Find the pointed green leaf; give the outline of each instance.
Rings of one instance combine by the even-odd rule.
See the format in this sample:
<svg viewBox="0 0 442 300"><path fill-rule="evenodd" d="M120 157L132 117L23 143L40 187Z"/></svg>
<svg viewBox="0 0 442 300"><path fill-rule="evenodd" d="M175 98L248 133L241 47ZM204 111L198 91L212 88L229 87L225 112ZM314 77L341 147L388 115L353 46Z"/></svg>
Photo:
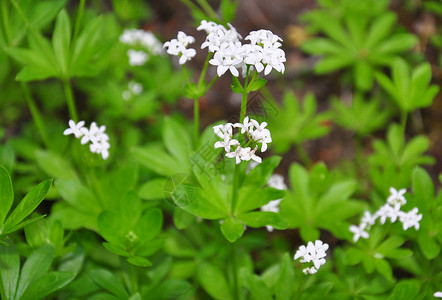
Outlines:
<svg viewBox="0 0 442 300"><path fill-rule="evenodd" d="M141 267L147 267L152 265L152 263L147 259L142 257L134 256L135 257L131 257L127 258L127 261L132 264Z"/></svg>
<svg viewBox="0 0 442 300"><path fill-rule="evenodd" d="M96 269L89 271L89 276L99 285L106 290L110 292L116 296L121 299L127 299L129 296L124 286L115 274L107 270L103 269Z"/></svg>
<svg viewBox="0 0 442 300"><path fill-rule="evenodd" d="M190 168L190 163L189 163L192 146L191 138L187 131L183 128L184 127L172 118L165 118L164 121L162 133L163 133L163 141L166 148L176 161L180 165L185 169Z"/></svg>
<svg viewBox="0 0 442 300"><path fill-rule="evenodd" d="M51 265L52 261L54 257L54 247L49 244L45 244L31 254L26 261L23 266L21 272L16 294L16 299L20 299L21 297L32 283L40 278L47 273Z"/></svg>
<svg viewBox="0 0 442 300"><path fill-rule="evenodd" d="M28 193L21 201L13 211L6 221L5 224L5 228L9 229L17 225L25 218L33 212L40 203L41 203L48 192L52 184L52 179L43 182L31 189Z"/></svg>
<svg viewBox="0 0 442 300"><path fill-rule="evenodd" d="M267 226L271 226L277 229L282 230L287 228L287 224L278 213L272 212L264 212L255 211L239 215L238 218L248 226L254 228L258 228Z"/></svg>
<svg viewBox="0 0 442 300"><path fill-rule="evenodd" d="M36 300L41 299L54 292L64 287L74 279L76 275L74 272L53 272L43 275L42 277L32 283L25 292L20 300Z"/></svg>
<svg viewBox="0 0 442 300"><path fill-rule="evenodd" d="M7 170L2 166L0 166L0 208L1 206L0 213L0 228L1 229L5 219L13 203L13 200L14 196L12 184L10 176ZM3 232L0 230L0 236Z"/></svg>
<svg viewBox="0 0 442 300"><path fill-rule="evenodd" d="M213 298L219 300L227 300L232 299L225 276L219 268L211 264L206 262L202 262L199 266L197 270L197 276L198 280L206 292Z"/></svg>
<svg viewBox="0 0 442 300"><path fill-rule="evenodd" d="M19 277L20 262L20 258L16 248L12 241L8 240L7 239L6 244L0 244L0 276L2 287L0 287L4 292L7 300L13 299L17 288L17 284Z"/></svg>
<svg viewBox="0 0 442 300"><path fill-rule="evenodd" d="M293 288L292 283L295 282L295 275L292 264L293 260L289 253L285 253L282 258L279 270L279 276L275 286L276 296L276 300L281 300L292 299L293 293Z"/></svg>
<svg viewBox="0 0 442 300"><path fill-rule="evenodd" d="M69 17L66 11L64 9L60 11L57 17L53 34L52 39L52 43L56 60L57 60L58 64L63 75L66 76L67 74L69 59L70 52L71 28Z"/></svg>

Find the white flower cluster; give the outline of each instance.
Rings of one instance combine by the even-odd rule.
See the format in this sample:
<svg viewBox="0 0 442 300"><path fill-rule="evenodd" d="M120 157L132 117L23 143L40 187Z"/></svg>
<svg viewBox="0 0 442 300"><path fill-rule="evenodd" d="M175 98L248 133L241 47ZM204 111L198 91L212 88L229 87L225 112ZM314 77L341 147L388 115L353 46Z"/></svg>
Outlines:
<svg viewBox="0 0 442 300"><path fill-rule="evenodd" d="M245 39L250 41L250 44L242 44L240 41L241 37L230 23L228 29L213 22L202 21L197 30L205 30L208 35L201 47L202 49L208 47L209 51L214 53L214 57L208 62L217 67L217 72L218 76L223 75L228 69L234 76L238 77L239 73L238 69L241 69L244 77L248 66L259 73L263 71L265 75L269 74L273 68L282 74L285 70L284 63L286 60L284 51L280 48L282 39L268 30L251 31Z"/></svg>
<svg viewBox="0 0 442 300"><path fill-rule="evenodd" d="M124 90L122 93L122 96L125 101L127 101L134 97L135 95L139 95L143 90L143 88L141 84L134 81L130 81L128 85L128 90Z"/></svg>
<svg viewBox="0 0 442 300"><path fill-rule="evenodd" d="M359 226L351 225L349 229L353 234L353 241L357 242L361 237L365 239L369 238L369 233L365 230L369 230L371 226L375 224L376 220L379 218L381 224L384 225L388 218L392 224L398 220L402 223L403 230L407 230L408 228L413 227L418 231L420 227L419 222L422 218L422 214L418 214L419 211L417 207L408 212L401 211L401 206L405 205L407 201L403 195L405 194L406 190L402 189L398 191L392 187L390 189L390 195L387 200L386 204L382 206L372 215L369 211L365 211L363 217Z"/></svg>
<svg viewBox="0 0 442 300"><path fill-rule="evenodd" d="M301 245L295 254L294 259L295 260L302 258L300 261L302 263L308 263L313 262L313 266L309 267L303 269L304 274L314 274L319 270L320 266L326 264L326 252L330 246L326 243L324 243L320 240L316 240L315 242L308 242L307 246Z"/></svg>
<svg viewBox="0 0 442 300"><path fill-rule="evenodd" d="M162 43L156 38L154 34L148 31L143 30L139 29L126 29L123 33L119 38L120 42L121 42L130 46L141 47L148 51L150 54L157 55L163 54ZM130 48L127 52L129 59L129 64L133 66L140 66L144 64L150 57L148 53L143 50L136 51Z"/></svg>
<svg viewBox="0 0 442 300"><path fill-rule="evenodd" d="M76 124L73 120L69 120L69 127L62 134L67 135L74 134L76 138L81 138L81 144L85 144L91 141L90 147L90 151L93 153L101 154L103 159L105 160L108 158L110 145L108 141L109 141L109 136L105 132L106 127L103 125L98 127L96 123L92 122L89 129L84 126L85 122L81 121Z"/></svg>
<svg viewBox="0 0 442 300"><path fill-rule="evenodd" d="M208 48L208 51L214 53L213 58L208 62L212 65L217 66L217 75L222 76L228 69L234 76L239 77L239 69L243 70L241 75L246 76L247 66L255 70L259 73L263 71L265 75L269 74L273 68L282 74L285 70L284 63L286 60L284 51L280 48L282 39L268 30L251 31L245 39L250 41L250 44L241 44L242 37L232 25L228 24L228 29L222 25L209 21L203 20L197 30L204 30L207 34L205 41L201 44L201 49ZM186 49L188 44L195 42L195 38L186 35L180 31L177 38L165 43L164 46L169 54L174 55L180 55L180 64L183 64L195 56L196 52L194 49Z"/></svg>
<svg viewBox="0 0 442 300"><path fill-rule="evenodd" d="M181 65L190 60L196 55L196 50L191 48L187 49L188 45L195 42L195 37L186 35L184 32L180 31L178 33L177 39L173 39L165 43L162 47L167 48L167 54L173 55L180 56L179 61Z"/></svg>
<svg viewBox="0 0 442 300"><path fill-rule="evenodd" d="M279 190L287 190L287 187L284 182L284 177L281 175L277 174L273 174L267 183L268 186ZM278 200L273 200L268 203L260 208L262 210L260 211L279 213L280 210L279 205L282 200L283 199L276 199ZM274 228L272 226L266 225L266 228L268 232L272 232Z"/></svg>
<svg viewBox="0 0 442 300"><path fill-rule="evenodd" d="M226 152L226 156L230 158L236 158L236 164L238 164L242 161L250 161L251 159L258 163L262 162L261 158L254 153L258 150L258 143L261 143L261 152L265 152L267 149L267 143L272 142L270 131L266 129L267 123L265 122L259 124L255 119L249 119L248 115L244 120L244 123L228 123L224 125L217 125L213 127L214 133L222 139L214 144L214 148L224 148ZM241 128L241 134L246 134L248 139L247 145L243 148L237 139L233 139L233 128ZM252 143L256 144L254 148L248 147L247 146ZM232 151L232 147L236 147L236 149Z"/></svg>
<svg viewBox="0 0 442 300"><path fill-rule="evenodd" d="M434 293L434 297L441 298L442 298L442 292L440 291L438 291Z"/></svg>

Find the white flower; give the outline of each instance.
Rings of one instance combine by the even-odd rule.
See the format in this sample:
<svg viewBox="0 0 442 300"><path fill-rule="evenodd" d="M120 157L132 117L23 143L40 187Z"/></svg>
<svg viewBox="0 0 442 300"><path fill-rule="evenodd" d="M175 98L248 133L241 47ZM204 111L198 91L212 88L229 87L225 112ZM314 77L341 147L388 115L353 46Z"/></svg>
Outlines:
<svg viewBox="0 0 442 300"><path fill-rule="evenodd" d="M306 276L308 274L313 274L317 273L318 270L314 267L309 267L311 268L305 268L304 267L303 272Z"/></svg>
<svg viewBox="0 0 442 300"><path fill-rule="evenodd" d="M128 85L128 90L124 90L122 93L122 95L123 99L127 101L127 100L131 99L134 95L139 95L143 90L143 88L141 84L134 81L130 81Z"/></svg>
<svg viewBox="0 0 442 300"><path fill-rule="evenodd" d="M269 212L279 213L280 210L279 205L282 199L277 199L279 200L273 200L268 203L260 208L262 210L260 211ZM268 232L272 232L274 228L272 226L268 225L266 225L266 228Z"/></svg>
<svg viewBox="0 0 442 300"><path fill-rule="evenodd" d="M221 26L224 28L223 26L211 21L202 20L200 24L197 28L198 31L202 30L206 31L207 34L209 34L221 28L219 27Z"/></svg>
<svg viewBox="0 0 442 300"><path fill-rule="evenodd" d="M227 123L224 125L217 125L213 127L213 129L216 135L224 139L226 135L230 136L230 137L232 136L233 128L233 124L231 123Z"/></svg>
<svg viewBox="0 0 442 300"><path fill-rule="evenodd" d="M129 64L132 66L140 66L144 64L148 60L149 56L146 52L142 51L136 51L132 49L127 50L127 54L129 58Z"/></svg>
<svg viewBox="0 0 442 300"><path fill-rule="evenodd" d="M434 297L442 298L442 292L440 291L434 293Z"/></svg>
<svg viewBox="0 0 442 300"><path fill-rule="evenodd" d="M162 44L155 36L152 32L146 31L139 29L126 29L123 33L119 38L120 42L132 46L138 46L138 45L143 47L151 53L157 55L162 54L163 52Z"/></svg>
<svg viewBox="0 0 442 300"><path fill-rule="evenodd" d="M81 121L76 124L75 123L73 120L69 120L69 128L65 130L64 130L63 134L66 135L74 134L76 138L82 137L83 133L81 130L84 126L85 122L83 121Z"/></svg>
<svg viewBox="0 0 442 300"><path fill-rule="evenodd" d="M247 132L248 134L249 132L249 131L253 126L252 122L249 121L249 117L247 115L244 119L243 123L236 123L235 122L234 127L239 128L241 128L241 133L243 134Z"/></svg>
<svg viewBox="0 0 442 300"><path fill-rule="evenodd" d="M389 218L394 219L394 221L391 220L392 224L395 221L398 215L398 210L397 210L390 205L388 204L386 204L379 208L379 210L374 214L377 215L375 216L380 218L380 222L382 225L385 224L386 219Z"/></svg>
<svg viewBox="0 0 442 300"><path fill-rule="evenodd" d="M328 250L329 246L328 244L324 243L320 240L316 240L314 244L312 242L308 242L307 247L301 245L295 254L294 259L296 260L299 258L301 258L300 262L303 263L313 262L314 267L317 271L320 267L320 266L325 264L326 262L325 258L326 254L326 250Z"/></svg>
<svg viewBox="0 0 442 300"><path fill-rule="evenodd" d="M69 122L70 128L66 129L64 133L65 135L74 133L77 138L81 138L81 144L85 144L91 142L89 147L91 152L94 153L101 154L103 159L107 159L109 155L109 151L110 146L109 142L109 136L105 132L106 127L103 125L98 127L96 123L92 122L89 129L83 126L84 120L75 125L75 121L74 123L71 119Z"/></svg>
<svg viewBox="0 0 442 300"><path fill-rule="evenodd" d="M356 243L361 237L365 239L367 239L369 236L368 232L365 231L366 224L364 223L363 223L358 226L354 225L351 225L349 229L354 235L353 236L353 242L355 242Z"/></svg>
<svg viewBox="0 0 442 300"><path fill-rule="evenodd" d="M186 35L184 32L180 31L178 33L177 39L173 39L165 43L162 47L167 48L167 54L173 55L180 56L179 60L179 64L183 64L188 61L192 59L196 54L196 49L187 49L188 45L195 42L195 37Z"/></svg>
<svg viewBox="0 0 442 300"><path fill-rule="evenodd" d="M375 214L372 215L368 210L364 212L364 215L362 219L361 218L361 223L363 223L372 226L370 225L374 225L376 220L378 216Z"/></svg>
<svg viewBox="0 0 442 300"><path fill-rule="evenodd" d="M217 51L221 49L222 45L231 43L235 44L240 41L241 37L237 32L235 28L231 24L227 24L230 26L228 31L224 26L220 25L210 33L207 35L205 42L201 45L201 49L208 47L209 52L213 52Z"/></svg>
<svg viewBox="0 0 442 300"><path fill-rule="evenodd" d="M418 214L419 209L416 207L407 213L402 212L399 216L400 223L401 221L403 225L403 230L406 230L411 227L415 227L416 230L419 230L420 226L419 222L422 218L422 214Z"/></svg>
<svg viewBox="0 0 442 300"><path fill-rule="evenodd" d="M284 177L281 175L277 174L273 174L268 181L267 184L270 187L281 190L287 190L287 187L285 183L284 182Z"/></svg>
<svg viewBox="0 0 442 300"><path fill-rule="evenodd" d="M397 204L403 205L407 202L404 196L403 197L404 193L405 195L406 189L402 189L398 191L395 188L391 187L390 188L390 195L387 200L388 203L393 206Z"/></svg>
<svg viewBox="0 0 442 300"><path fill-rule="evenodd" d="M208 62L212 65L217 66L217 73L220 78L228 69L234 77L238 77L239 73L238 69L237 69L243 60L243 58L241 55L241 46L240 42L235 43L232 42L228 43L223 43L219 49L219 50L215 52L214 57Z"/></svg>
<svg viewBox="0 0 442 300"><path fill-rule="evenodd" d="M215 148L219 148L223 147L224 148L226 152L231 152L231 146L237 146L241 144L235 139L231 139L231 137L227 135L226 134L223 141L217 141L214 146Z"/></svg>
<svg viewBox="0 0 442 300"><path fill-rule="evenodd" d="M241 162L242 158L244 155L244 151L248 151L246 150L245 150L239 145L235 151L231 152L227 152L226 155L227 157L232 158L236 158L236 164L239 164Z"/></svg>

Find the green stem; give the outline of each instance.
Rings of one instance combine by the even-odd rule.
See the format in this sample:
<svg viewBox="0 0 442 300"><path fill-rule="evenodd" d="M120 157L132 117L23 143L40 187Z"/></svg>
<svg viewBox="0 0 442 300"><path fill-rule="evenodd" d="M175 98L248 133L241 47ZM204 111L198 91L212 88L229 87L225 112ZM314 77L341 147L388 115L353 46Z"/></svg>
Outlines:
<svg viewBox="0 0 442 300"><path fill-rule="evenodd" d="M308 167L309 166L311 165L311 161L306 150L305 149L302 145L302 144L295 144L296 150L303 164Z"/></svg>
<svg viewBox="0 0 442 300"><path fill-rule="evenodd" d="M1 295L0 299L7 299L6 296L6 294L3 284L0 284L0 297ZM4 282L0 273L0 282L4 283L2 282Z"/></svg>
<svg viewBox="0 0 442 300"><path fill-rule="evenodd" d="M236 207L236 202L238 197L239 189L239 165L237 164L236 163L235 168L233 182L232 186L232 190L231 209L231 215L234 216Z"/></svg>
<svg viewBox="0 0 442 300"><path fill-rule="evenodd" d="M203 81L208 67L209 61L210 60L212 56L212 52L208 52L208 54L206 58L205 62L198 81L198 88L201 88L201 85Z"/></svg>
<svg viewBox="0 0 442 300"><path fill-rule="evenodd" d="M402 130L402 131L405 135L406 128L407 118L408 115L406 111L402 111L401 114L400 118Z"/></svg>
<svg viewBox="0 0 442 300"><path fill-rule="evenodd" d="M138 279L136 267L130 263L129 264L129 274L130 278L131 286L132 293L130 294L134 294L138 292Z"/></svg>
<svg viewBox="0 0 442 300"><path fill-rule="evenodd" d="M6 1L2 1L1 10L1 16L3 25L4 33L7 44L7 45L11 45L11 40L9 22L8 13L6 5Z"/></svg>
<svg viewBox="0 0 442 300"><path fill-rule="evenodd" d="M40 134L44 144L45 144L46 148L48 148L50 144L45 125L44 124L43 119L33 98L26 83L21 82L21 86L23 91L24 97L31 113L34 122Z"/></svg>
<svg viewBox="0 0 442 300"><path fill-rule="evenodd" d="M97 195L98 201L100 206L103 210L107 208L105 204L104 195L102 191L101 186L98 181L96 175L94 166L90 166L90 176L92 183L92 189L95 189L97 193Z"/></svg>
<svg viewBox="0 0 442 300"><path fill-rule="evenodd" d="M65 93L67 103L69 112L71 118L74 122L78 122L78 117L72 90L72 87L70 82L69 79L65 79L64 81L63 79L63 85Z"/></svg>
<svg viewBox="0 0 442 300"><path fill-rule="evenodd" d="M75 41L77 36L78 36L79 31L82 17L84 10L85 4L85 0L80 0L80 2L79 6L75 23L74 33L72 41Z"/></svg>
<svg viewBox="0 0 442 300"><path fill-rule="evenodd" d="M235 243L231 243L230 245L231 251L232 272L233 282L233 287L234 299L239 300L240 298L239 290L238 286L237 269L237 256L236 245Z"/></svg>
<svg viewBox="0 0 442 300"><path fill-rule="evenodd" d="M199 136L199 99L194 99L194 144L196 150L198 146Z"/></svg>
<svg viewBox="0 0 442 300"><path fill-rule="evenodd" d="M202 8L209 18L214 19L219 19L217 14L213 9L208 3L206 0L197 0L198 3Z"/></svg>
<svg viewBox="0 0 442 300"><path fill-rule="evenodd" d="M244 85L243 89L241 105L240 118L240 123L244 123L243 122L246 115L247 105L247 100L248 92L247 90L248 86L249 74L250 67L251 66L247 65L246 76Z"/></svg>

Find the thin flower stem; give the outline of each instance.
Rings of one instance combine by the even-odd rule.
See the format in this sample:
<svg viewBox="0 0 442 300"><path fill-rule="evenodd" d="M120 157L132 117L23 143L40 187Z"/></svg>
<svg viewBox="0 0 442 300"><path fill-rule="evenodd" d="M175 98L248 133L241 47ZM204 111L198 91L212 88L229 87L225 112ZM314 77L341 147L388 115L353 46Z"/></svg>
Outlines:
<svg viewBox="0 0 442 300"><path fill-rule="evenodd" d="M247 92L249 76L250 67L251 66L247 65L247 68L245 81L243 89L241 105L240 119L240 123L243 123L244 119L246 115L247 105L247 100L248 92Z"/></svg>
<svg viewBox="0 0 442 300"><path fill-rule="evenodd" d="M43 119L33 98L26 83L21 82L21 86L23 91L24 97L28 106L35 124L40 134L43 141L44 145L48 148L50 144L45 125L44 124Z"/></svg>
<svg viewBox="0 0 442 300"><path fill-rule="evenodd" d="M197 0L198 3L202 8L209 18L214 19L219 19L217 14L214 9L210 6L206 0Z"/></svg>
<svg viewBox="0 0 442 300"><path fill-rule="evenodd" d="M182 65L182 70L184 74L186 81L186 82L189 86L191 84L189 76L186 69L184 65Z"/></svg>
<svg viewBox="0 0 442 300"><path fill-rule="evenodd" d="M406 127L407 119L408 115L406 111L402 111L401 114L400 118L402 130L402 131L405 135Z"/></svg>
<svg viewBox="0 0 442 300"><path fill-rule="evenodd" d="M199 99L194 99L194 143L195 149L197 149L199 140Z"/></svg>
<svg viewBox="0 0 442 300"><path fill-rule="evenodd" d="M206 91L211 88L211 86L215 83L218 78L217 76L213 78L211 82L207 85L206 90L205 88Z"/></svg>
<svg viewBox="0 0 442 300"><path fill-rule="evenodd" d="M235 168L233 182L232 186L232 190L231 209L231 215L234 216L235 214L236 204L238 196L239 190L239 165L237 164L236 163Z"/></svg>
<svg viewBox="0 0 442 300"><path fill-rule="evenodd" d="M72 88L70 81L68 79L64 79L66 80L63 80L63 85L65 93L67 103L69 112L71 119L75 121L76 122L78 122L78 116L73 95Z"/></svg>
<svg viewBox="0 0 442 300"><path fill-rule="evenodd" d="M210 60L212 56L212 52L208 52L208 54L207 56L202 70L198 81L198 88L200 88L203 81L208 68L209 60ZM216 76L215 78L217 78Z"/></svg>
<svg viewBox="0 0 442 300"><path fill-rule="evenodd" d="M77 36L78 36L79 31L82 17L84 10L85 4L85 0L80 0L80 2L79 6L75 23L74 33L72 41L75 41Z"/></svg>

